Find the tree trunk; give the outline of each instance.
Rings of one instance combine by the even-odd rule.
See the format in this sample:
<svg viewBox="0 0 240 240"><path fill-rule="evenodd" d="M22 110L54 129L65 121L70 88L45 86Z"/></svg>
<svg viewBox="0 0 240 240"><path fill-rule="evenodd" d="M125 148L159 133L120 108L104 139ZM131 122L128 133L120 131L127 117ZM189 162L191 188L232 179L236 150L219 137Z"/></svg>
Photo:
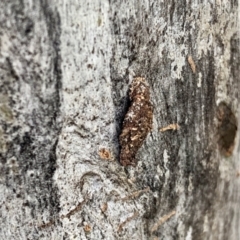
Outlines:
<svg viewBox="0 0 240 240"><path fill-rule="evenodd" d="M1 198L0 239L193 239L240 240L240 156L239 126L240 120L239 89L240 63L238 21L238 1L230 1L168 1L96 1L6 0L0 2L0 122L0 164ZM124 127L123 120L132 103L129 97L129 89L135 76L144 78L150 91L150 103L153 107L153 126L136 153L136 166L121 166L119 156L124 147L119 145L119 137ZM137 131L142 130L135 123Z"/></svg>

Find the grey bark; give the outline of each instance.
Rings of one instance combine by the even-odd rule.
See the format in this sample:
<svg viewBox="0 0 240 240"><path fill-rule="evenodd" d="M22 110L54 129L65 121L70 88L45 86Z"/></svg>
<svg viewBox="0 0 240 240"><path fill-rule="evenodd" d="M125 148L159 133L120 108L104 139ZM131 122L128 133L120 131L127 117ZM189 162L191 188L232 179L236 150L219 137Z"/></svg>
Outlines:
<svg viewBox="0 0 240 240"><path fill-rule="evenodd" d="M240 121L239 93L240 59L239 49L238 1L138 1L53 1L47 0L41 1L0 1L0 203L0 239L233 239L240 239L240 163L239 125ZM151 100L154 107L154 121L153 128L137 155L138 167L122 167L119 163L120 148L118 138L121 131L123 118L129 106L128 89L134 76L145 77L151 89ZM175 130L158 131L171 124L178 124L180 128Z"/></svg>

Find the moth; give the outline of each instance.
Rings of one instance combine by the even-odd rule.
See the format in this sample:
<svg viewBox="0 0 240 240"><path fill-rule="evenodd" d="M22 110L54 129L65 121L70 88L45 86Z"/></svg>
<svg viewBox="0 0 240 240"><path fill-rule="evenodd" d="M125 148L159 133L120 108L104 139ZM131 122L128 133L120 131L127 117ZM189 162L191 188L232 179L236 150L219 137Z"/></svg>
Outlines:
<svg viewBox="0 0 240 240"><path fill-rule="evenodd" d="M146 82L145 78L139 77L135 77L131 83L129 95L131 103L129 108L124 118L122 131L119 138L120 146L121 147L120 154L120 163L124 166L131 165L135 167L137 163L135 156L137 152L142 145L148 134L152 130L153 114L153 108L150 99L150 91L149 87Z"/></svg>

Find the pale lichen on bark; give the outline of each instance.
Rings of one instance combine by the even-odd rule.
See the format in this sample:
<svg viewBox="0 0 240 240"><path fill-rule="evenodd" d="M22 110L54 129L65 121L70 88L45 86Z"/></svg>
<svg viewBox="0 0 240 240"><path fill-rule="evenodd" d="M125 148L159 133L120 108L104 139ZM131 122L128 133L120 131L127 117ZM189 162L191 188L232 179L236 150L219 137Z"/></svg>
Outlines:
<svg viewBox="0 0 240 240"><path fill-rule="evenodd" d="M239 239L240 234L239 227L239 174L239 115L238 81L239 73L239 37L236 29L237 1L206 1L202 4L197 1L142 1L141 5L130 1L47 1L3 1L0 5L1 18L0 51L1 96L0 111L1 202L0 237L4 239L132 239L150 239L154 235L158 239ZM145 76L151 99L146 102L130 89L130 95L135 105L129 108L124 123L122 118L126 112L128 81L133 76ZM216 111L221 105L224 101L236 118L232 124L226 121L226 114L217 115ZM123 165L135 165L135 168L123 168L118 161L118 151L119 141L126 154L121 157ZM150 136L152 105L154 106L154 127ZM142 128L137 119L143 118L148 122ZM135 88L144 92L148 89L144 84ZM143 106L147 112L150 116L140 116ZM126 130L119 139L121 127ZM225 155L221 150L221 146L225 147ZM63 125L58 119L59 114L63 121ZM226 107L224 113L230 113ZM129 142L135 146L129 148Z"/></svg>

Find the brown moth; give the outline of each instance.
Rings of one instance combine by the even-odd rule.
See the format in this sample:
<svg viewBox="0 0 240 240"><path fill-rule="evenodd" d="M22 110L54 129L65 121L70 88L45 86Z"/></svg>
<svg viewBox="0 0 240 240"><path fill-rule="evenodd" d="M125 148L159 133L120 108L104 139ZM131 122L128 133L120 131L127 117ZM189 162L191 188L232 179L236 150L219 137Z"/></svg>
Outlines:
<svg viewBox="0 0 240 240"><path fill-rule="evenodd" d="M145 79L141 77L136 77L133 81L130 87L130 93L129 93L131 104L126 115L124 119L122 132L119 139L121 148L120 157L120 163L124 166L131 165L136 167L137 162L135 156L138 150L142 145L148 134L152 129L153 109L152 105L150 101L150 91Z"/></svg>

